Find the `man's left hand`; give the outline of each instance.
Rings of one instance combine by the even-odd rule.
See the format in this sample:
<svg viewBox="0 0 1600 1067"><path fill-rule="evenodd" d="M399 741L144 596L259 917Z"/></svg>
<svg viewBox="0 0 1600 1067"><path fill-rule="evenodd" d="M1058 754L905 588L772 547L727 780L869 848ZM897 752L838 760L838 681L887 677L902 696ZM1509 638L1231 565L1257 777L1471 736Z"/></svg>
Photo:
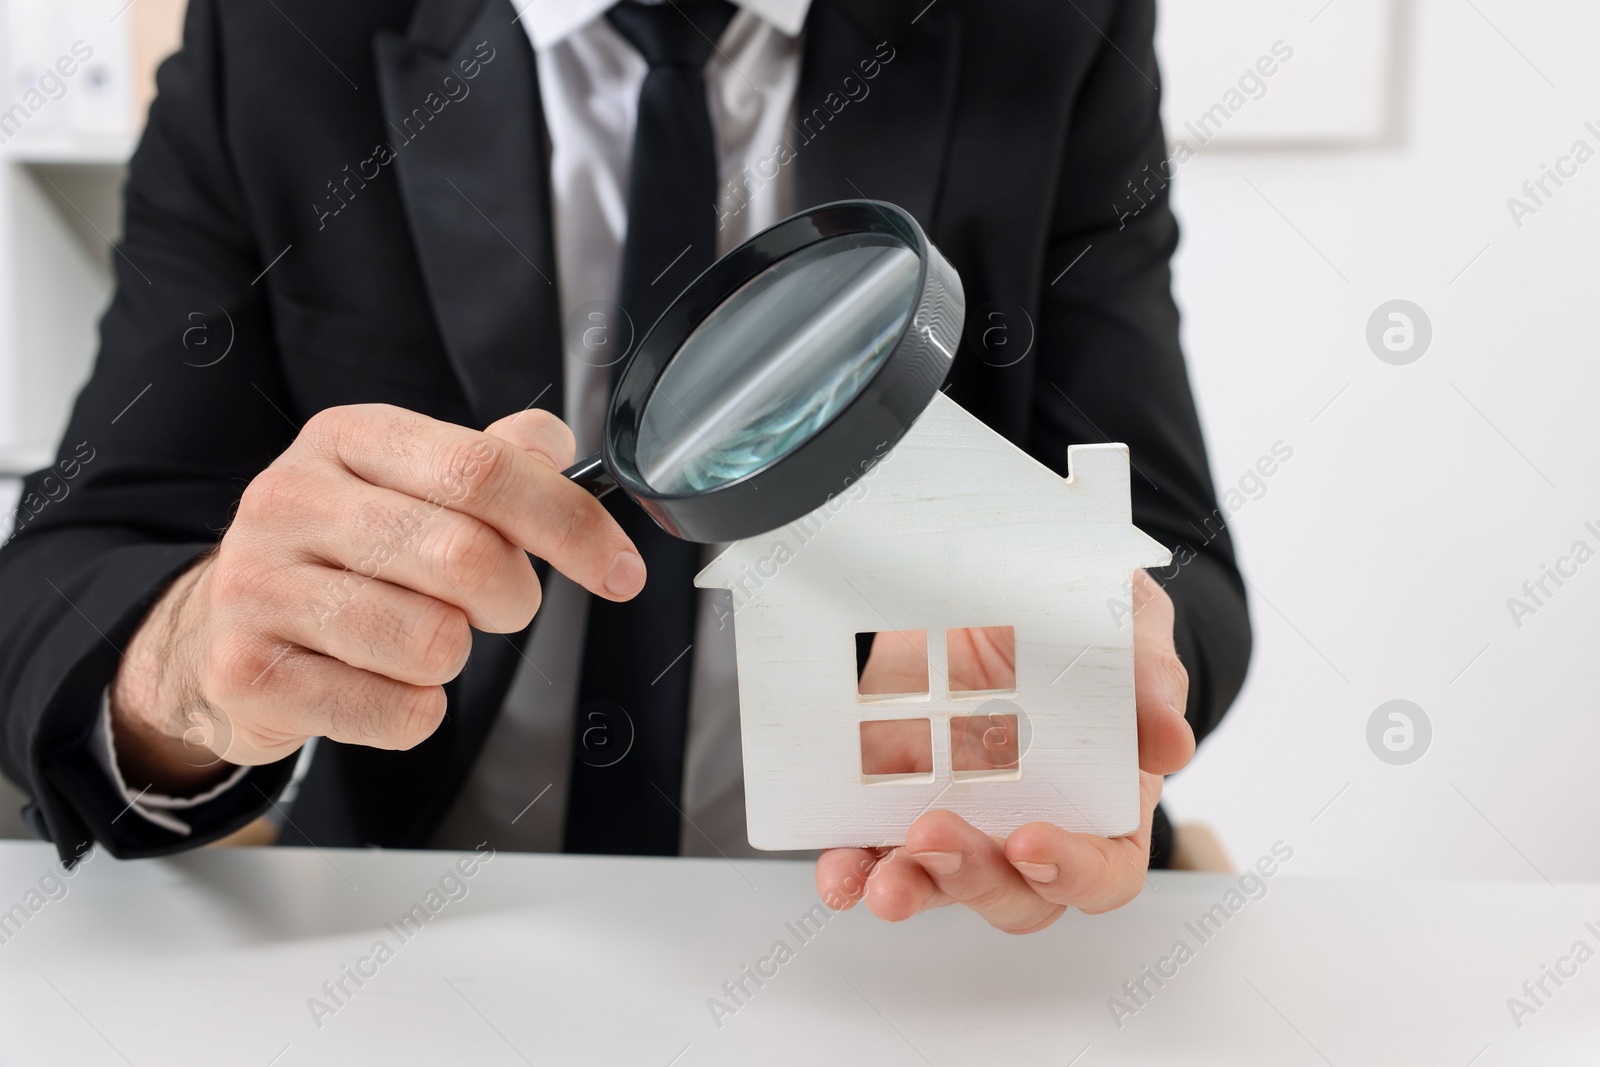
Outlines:
<svg viewBox="0 0 1600 1067"><path fill-rule="evenodd" d="M819 857L815 879L824 904L841 911L864 899L870 911L888 921L902 921L930 908L961 902L1002 931L1020 934L1047 928L1070 906L1091 914L1112 910L1132 900L1141 889L1148 866L1152 818L1165 776L1184 767L1193 755L1196 741L1184 716L1189 680L1173 646L1173 604L1163 589L1142 570L1133 577L1134 664L1140 772L1141 822L1136 832L1117 839L1070 831L1046 822L1027 823L1002 840L988 836L949 810L924 812L908 829L904 846L877 849L843 848L827 850ZM981 632L972 641L956 643L950 650L949 677L955 689L989 689L992 674L1009 666L995 660L995 650L1009 643L985 641ZM927 668L909 660L922 654L904 641L876 641L862 677L863 692L896 691L893 679Z"/></svg>

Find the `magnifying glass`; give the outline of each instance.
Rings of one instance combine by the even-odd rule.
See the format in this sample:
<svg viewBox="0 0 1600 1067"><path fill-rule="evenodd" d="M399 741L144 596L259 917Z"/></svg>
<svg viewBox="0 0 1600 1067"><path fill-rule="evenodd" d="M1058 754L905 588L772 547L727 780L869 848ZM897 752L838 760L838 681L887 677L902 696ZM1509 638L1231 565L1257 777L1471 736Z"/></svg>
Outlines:
<svg viewBox="0 0 1600 1067"><path fill-rule="evenodd" d="M966 305L959 276L906 211L885 202L851 199L792 215L734 248L688 285L647 332L621 375L608 405L601 450L564 472L599 497L619 486L674 537L705 543L732 541L777 529L811 512L862 474L898 442L938 391L954 358Z"/></svg>

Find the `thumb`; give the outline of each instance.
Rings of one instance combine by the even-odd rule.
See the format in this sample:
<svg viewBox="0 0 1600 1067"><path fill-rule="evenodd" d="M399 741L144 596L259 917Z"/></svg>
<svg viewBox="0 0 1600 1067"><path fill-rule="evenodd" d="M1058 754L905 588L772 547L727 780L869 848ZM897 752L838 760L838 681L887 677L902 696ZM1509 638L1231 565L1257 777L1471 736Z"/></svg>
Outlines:
<svg viewBox="0 0 1600 1067"><path fill-rule="evenodd" d="M1134 578L1134 669L1140 762L1142 770L1165 776L1185 767L1195 753L1194 734L1184 715L1188 693L1188 674L1177 655L1173 638L1174 610L1170 596L1145 571L1136 572Z"/></svg>
<svg viewBox="0 0 1600 1067"><path fill-rule="evenodd" d="M515 445L559 470L564 470L575 462L575 438L569 427L554 414L544 409L530 408L505 417L491 424L485 432Z"/></svg>

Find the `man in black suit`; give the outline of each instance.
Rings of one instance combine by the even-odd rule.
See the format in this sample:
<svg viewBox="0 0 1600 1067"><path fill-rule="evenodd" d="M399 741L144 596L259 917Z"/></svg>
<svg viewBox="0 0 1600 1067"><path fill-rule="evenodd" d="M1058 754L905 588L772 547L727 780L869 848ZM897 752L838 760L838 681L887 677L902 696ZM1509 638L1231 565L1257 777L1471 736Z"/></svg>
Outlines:
<svg viewBox="0 0 1600 1067"><path fill-rule="evenodd" d="M818 861L818 886L839 907L861 898L887 919L962 900L1004 930L1036 930L1069 906L1102 911L1134 896L1151 849L1164 861L1159 777L1182 767L1241 686L1250 644L1243 588L1216 503L1181 354L1168 265L1178 234L1166 200L1151 0L990 3L959 0L764 0L741 12L712 0L562 6L535 0L520 15L507 0L353 0L247 5L191 0L183 52L163 66L147 131L130 167L116 296L56 466L27 480L18 536L0 554L0 762L31 797L27 821L69 858L95 840L122 857L161 855L216 839L273 810L289 843L422 848L483 827L459 811L507 748L521 680L545 673L525 654L542 639L574 638L549 665L572 689L553 714L581 738L598 705L632 707L637 750L608 774L576 746L555 846L574 851L674 853L697 774L684 772L700 653L653 676L694 631L693 559L624 501L597 502L561 476L604 374L575 393L572 342L594 315L570 281L588 270L643 324L737 232L784 210L864 195L906 207L962 275L970 314L948 394L1058 472L1072 442L1127 441L1133 454L1135 523L1175 551L1174 566L1131 590L1145 821L1137 835L1111 841L1035 823L996 843L945 811L925 814L896 851L832 850ZM280 807L308 738L322 739ZM579 609L551 605L561 581ZM887 649L865 668L893 672ZM784 131L766 152L759 129Z"/></svg>

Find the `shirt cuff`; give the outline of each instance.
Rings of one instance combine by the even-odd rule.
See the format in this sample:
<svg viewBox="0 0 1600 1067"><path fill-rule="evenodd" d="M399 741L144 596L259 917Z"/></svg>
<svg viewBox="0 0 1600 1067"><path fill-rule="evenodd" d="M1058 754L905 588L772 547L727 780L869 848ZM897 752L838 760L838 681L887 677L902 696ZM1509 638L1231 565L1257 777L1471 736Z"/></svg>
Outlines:
<svg viewBox="0 0 1600 1067"><path fill-rule="evenodd" d="M237 785L250 768L240 765L225 779L203 792L188 797L175 797L152 792L148 788L135 794L128 787L118 765L112 736L109 686L102 694L100 716L90 745L95 760L113 783L127 805L124 813L130 810L149 822L181 836L188 836L191 832L191 825L173 813L198 806L216 798Z"/></svg>

